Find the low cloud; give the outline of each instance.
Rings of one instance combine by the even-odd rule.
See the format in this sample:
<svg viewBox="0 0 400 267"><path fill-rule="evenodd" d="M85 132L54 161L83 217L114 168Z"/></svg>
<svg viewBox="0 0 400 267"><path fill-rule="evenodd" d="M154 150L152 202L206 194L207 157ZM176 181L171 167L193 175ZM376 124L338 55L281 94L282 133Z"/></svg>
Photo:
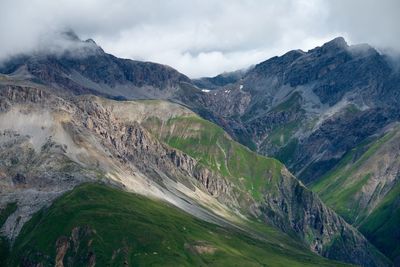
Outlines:
<svg viewBox="0 0 400 267"><path fill-rule="evenodd" d="M15 54L39 51L62 51L70 49L71 43L60 33L66 29L72 29L83 39L92 38L106 51L120 57L159 62L167 64L192 77L215 75L222 72L244 68L273 56L282 54L289 50L299 48L305 50L312 48L339 35L343 36L351 43L369 43L379 48L398 52L400 45L400 34L398 14L400 10L399 1L393 0L379 1L365 0L346 1L308 0L243 1L201 0L188 1L180 0L165 1L159 0L136 1L122 0L62 0L58 1L44 0L2 0L0 4L0 33L2 37L0 44L0 60L4 60Z"/></svg>

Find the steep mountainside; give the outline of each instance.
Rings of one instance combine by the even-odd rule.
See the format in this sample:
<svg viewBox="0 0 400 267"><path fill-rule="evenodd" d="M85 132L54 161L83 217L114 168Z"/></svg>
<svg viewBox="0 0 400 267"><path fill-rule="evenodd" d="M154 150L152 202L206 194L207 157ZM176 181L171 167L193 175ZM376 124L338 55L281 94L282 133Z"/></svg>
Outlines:
<svg viewBox="0 0 400 267"><path fill-rule="evenodd" d="M291 266L342 266L337 262L331 262L306 251L301 246L285 241L285 237L270 230L268 240L251 237L236 229L222 227L199 220L165 203L103 186L87 184L77 188L56 201L50 208L39 213L24 227L14 246L9 264L15 265L20 262L24 265L31 265L35 262L41 262L43 266L107 266L232 266L259 266L263 265L276 266L280 265ZM285 248L277 246L270 241L283 243Z"/></svg>
<svg viewBox="0 0 400 267"><path fill-rule="evenodd" d="M280 57L274 57L256 65L248 70L222 74L212 78L204 78L193 81L169 67L154 63L120 59L106 53L91 40L81 41L74 35L69 33L68 38L77 43L78 49L67 51L61 54L44 54L22 55L5 62L0 68L0 73L6 74L2 79L9 78L42 83L50 87L58 94L72 93L79 94L89 93L113 98L132 99L170 99L188 106L203 117L220 125L235 139L262 154L276 157L282 161L303 181L308 184L318 179L337 164L344 154L392 122L399 119L400 113L397 101L399 94L400 73L392 66L392 62L368 45L358 45L348 46L343 38L337 38L321 46L306 52L298 50L291 51Z"/></svg>
<svg viewBox="0 0 400 267"><path fill-rule="evenodd" d="M247 73L237 82L208 92L206 101L196 101L202 103L213 114L207 118L213 118L238 140L260 153L278 158L300 179L314 188L324 200L348 221L363 231L370 240L379 247L398 264L398 249L399 237L397 229L399 217L398 192L397 135L391 126L399 122L400 73L391 60L368 45L348 46L342 38L337 38L308 52L291 51L280 57L275 57L257 65Z"/></svg>
<svg viewBox="0 0 400 267"><path fill-rule="evenodd" d="M158 106L153 106L145 112L146 116L142 119L142 125L160 140L186 153L196 159L199 163L193 168L206 167L224 179L230 184L235 195L234 199L238 206L241 213L247 216L250 208L250 216L275 225L284 231L300 237L312 250L334 258L346 258L349 262L354 255L338 248L344 245L349 249L354 246L349 240L344 244L337 244L335 240L338 236L334 233L340 229L342 237L346 239L353 235L352 230L343 228L344 221L322 205L316 197L303 186L276 160L259 156L235 142L219 127L192 114L187 113L171 117L160 117L156 115L166 111L158 112ZM232 198L226 198L226 189L225 185L215 184L209 178L210 173L201 173L198 178L206 187L209 193L227 205L232 206ZM111 102L107 101L102 104L114 112L116 117L131 120L136 109L120 102Z"/></svg>
<svg viewBox="0 0 400 267"><path fill-rule="evenodd" d="M254 149L261 153L278 157L306 183L316 180L329 169L349 150L393 121L399 119L399 109L397 104L399 73L395 72L388 61L374 49L368 45L348 46L341 37L307 52L299 51L291 51L280 57L275 57L257 65L242 77L240 81L223 87L207 94L206 108L227 122L222 125L239 139L249 138L252 142ZM346 133L346 138L341 137Z"/></svg>
<svg viewBox="0 0 400 267"><path fill-rule="evenodd" d="M85 94L90 93L115 98L127 98L131 99L142 98L170 98L177 89L180 83L191 83L189 78L170 67L156 63L136 61L127 59L121 59L106 53L92 40L81 41L77 36L72 33L67 33L66 37L70 42L75 43L75 47L61 53L40 53L16 56L0 66L0 73L12 75L14 78L37 81L52 86L58 93L71 92L75 94Z"/></svg>
<svg viewBox="0 0 400 267"><path fill-rule="evenodd" d="M161 197L195 216L214 223L239 223L243 216L269 223L300 240L311 249L325 256L350 262L371 257L380 259L363 238L294 178L293 173L304 183L313 187L330 206L361 231L394 261L398 260L397 233L398 215L397 153L384 147L396 146L396 124L400 117L399 94L400 74L389 59L368 45L347 45L343 38L338 38L307 52L296 50L265 61L245 71L222 74L215 77L191 80L170 67L154 63L120 59L106 53L91 40L82 41L70 32L66 36L76 47L61 53L39 53L15 57L0 66L1 97L0 101L1 159L0 165L1 207L17 201L19 206L2 228L13 241L23 225L33 214L82 182L102 180L143 194ZM118 102L84 96L90 94L115 99L168 99L184 106L159 101ZM276 158L286 165L289 171L277 160L259 156L235 142L231 138L262 154ZM223 130L182 106L188 107L202 117L222 126ZM375 164L383 157L385 164ZM211 212L203 207L213 207Z"/></svg>
<svg viewBox="0 0 400 267"><path fill-rule="evenodd" d="M195 113L179 105L162 101L116 101L90 96L75 96L61 97L54 94L54 89L41 85L14 85L21 83L8 77L3 83L0 92L1 151L0 172L2 176L1 195L1 206L6 207L10 203L17 203L17 209L10 214L2 227L2 232L12 242L18 242L19 233L29 242L35 239L35 231L20 232L24 224L39 210L50 205L56 198L81 183L98 181L168 202L199 219L225 228L230 227L241 231L248 236L259 235L275 227L288 235L285 239L296 244L300 243L319 254L334 259L366 266L386 266L390 263L356 230L323 204L316 195L307 189L277 160L260 156L234 141L219 127L198 117ZM60 232L50 236L49 244L37 243L40 253L29 254L22 241L15 253L25 252L28 264L42 261L42 253L49 256L49 247L62 235L71 233L72 243L76 234L83 234L82 239L97 232L85 231L71 232L74 227L84 227L72 219L71 224ZM35 215L27 227L35 227L35 221L43 215ZM63 239L60 250L64 250L69 243ZM52 214L51 208L48 215L44 215L43 224ZM275 245L276 241L267 239ZM25 236L31 232L33 236Z"/></svg>
<svg viewBox="0 0 400 267"><path fill-rule="evenodd" d="M383 132L380 138L363 144L350 151L346 155L335 168L316 183L312 187L328 205L332 207L349 222L358 227L369 238L398 264L400 261L400 233L398 227L400 220L400 160L400 127L396 124Z"/></svg>

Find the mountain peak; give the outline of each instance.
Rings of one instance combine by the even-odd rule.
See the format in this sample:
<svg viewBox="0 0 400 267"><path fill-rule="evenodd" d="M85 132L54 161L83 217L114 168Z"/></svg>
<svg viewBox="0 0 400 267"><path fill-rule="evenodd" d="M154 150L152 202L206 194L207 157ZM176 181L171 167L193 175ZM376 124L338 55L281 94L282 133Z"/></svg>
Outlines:
<svg viewBox="0 0 400 267"><path fill-rule="evenodd" d="M337 37L322 45L324 46L321 47L328 49L338 49L348 48L349 46L343 37Z"/></svg>

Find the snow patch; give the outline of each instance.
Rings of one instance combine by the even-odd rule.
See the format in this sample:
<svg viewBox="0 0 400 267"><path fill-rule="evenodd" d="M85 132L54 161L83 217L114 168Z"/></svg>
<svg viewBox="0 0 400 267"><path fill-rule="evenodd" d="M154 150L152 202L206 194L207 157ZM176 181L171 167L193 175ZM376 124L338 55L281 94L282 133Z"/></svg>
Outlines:
<svg viewBox="0 0 400 267"><path fill-rule="evenodd" d="M207 89L202 89L201 91L207 93L211 91Z"/></svg>

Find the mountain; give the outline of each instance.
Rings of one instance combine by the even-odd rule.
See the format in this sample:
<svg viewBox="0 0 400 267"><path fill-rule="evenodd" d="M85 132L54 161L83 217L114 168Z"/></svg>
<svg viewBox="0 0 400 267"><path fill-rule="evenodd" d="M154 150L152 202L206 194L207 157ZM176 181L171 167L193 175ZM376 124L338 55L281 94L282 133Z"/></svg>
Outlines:
<svg viewBox="0 0 400 267"><path fill-rule="evenodd" d="M300 245L294 246L287 242L284 249L264 240L248 236L235 229L225 228L199 220L165 203L97 184L85 184L62 196L47 210L34 216L32 220L26 225L17 240L10 256L12 265L22 262L25 266L34 264L33 260L42 262L44 266L58 266L62 264L70 266L124 266L175 266L224 266L237 264L241 266L258 266L262 263L276 265L283 264L293 266L343 266L337 262L331 262L304 250ZM277 233L271 232L281 242L285 242L284 238Z"/></svg>
<svg viewBox="0 0 400 267"><path fill-rule="evenodd" d="M40 52L32 54L15 56L0 66L0 73L11 75L17 79L31 80L53 86L58 93L71 92L75 94L93 94L100 95L112 98L127 98L131 99L144 98L168 98L172 96L180 83L191 83L189 78L168 66L149 62L144 62L118 58L106 53L92 40L81 41L78 37L68 32L65 38L74 44L71 49L56 53Z"/></svg>
<svg viewBox="0 0 400 267"><path fill-rule="evenodd" d="M73 34L66 34L75 48L56 53L41 52L14 57L0 66L0 107L1 153L0 172L1 180L2 233L12 244L18 244L8 257L10 265L24 253L27 265L43 261L51 266L56 258L55 244L62 239L66 251L74 246L74 229L86 237L99 227L83 228L79 218L71 218L70 224L55 230L46 243L34 243L44 233L28 229L38 229L41 222L48 224L60 210L58 197L65 208L69 207L67 195L80 190L91 194L98 190L118 195L123 190L143 195L150 201L155 198L171 204L179 209L170 207L168 213L177 213L220 227L226 231L239 231L239 239L257 243L255 237L262 236L266 239L246 252L246 256L259 263L266 259L250 252L265 248L264 241L280 248L283 254L267 249L272 255L309 255L309 250L331 259L367 266L387 266L391 263L367 241L357 228L376 246L397 264L398 254L396 231L398 219L396 153L374 150L381 143L396 144L395 139L385 134L395 132L399 114L398 97L400 76L388 58L367 45L348 46L343 38L338 38L307 52L296 50L260 63L250 69L197 80L192 80L168 66L117 58L104 52L93 40L82 41ZM90 250L88 246L77 254L65 254L67 259L77 263ZM120 244L94 253L107 258L110 251L122 251ZM386 157L384 166L369 164L382 155ZM84 183L102 183L105 188L79 187ZM150 217L155 229L164 228L163 224ZM304 184L311 187L331 208L327 207L316 194L307 189ZM182 262L204 261L205 255ZM113 206L104 206L98 207L112 214ZM128 226L139 223L131 218L124 221ZM129 195L127 202L135 203L137 195ZM178 253L184 253L185 243L180 242ZM324 261L313 254L311 262ZM307 265L304 258L299 256L299 265ZM214 249L228 244L211 244ZM210 228L196 224L196 230ZM101 239L108 235L102 231ZM150 99L138 101L121 100Z"/></svg>
<svg viewBox="0 0 400 267"><path fill-rule="evenodd" d="M221 125L238 140L262 154L277 157L302 181L316 190L324 200L349 222L362 229L371 240L397 263L399 255L398 245L397 223L399 219L397 191L398 186L396 153L385 154L384 165L377 166L372 159L361 166L359 161L370 156L371 150L381 143L387 130L399 121L399 97L400 73L393 64L393 60L366 44L350 46L341 38L337 38L319 47L306 52L297 50L291 51L280 57L275 57L256 65L236 83L221 87L207 94L206 108L212 111L215 121ZM375 162L382 162L381 154L374 155ZM394 141L390 139L390 145L394 145ZM385 222L390 217L389 222Z"/></svg>
<svg viewBox="0 0 400 267"><path fill-rule="evenodd" d="M396 124L384 130L378 138L370 141L358 146L347 153L345 157L337 164L339 165L310 187L320 195L325 202L332 207L349 222L356 226L387 255L394 259L395 264L399 263L399 248L400 233L397 226L400 224L400 205L399 160L400 127Z"/></svg>
<svg viewBox="0 0 400 267"><path fill-rule="evenodd" d="M196 79L192 80L194 84L198 87L203 89L204 90L210 90L219 88L219 87L238 82L246 73L249 70L237 70L239 71L227 72L218 75L214 77L205 77L198 79Z"/></svg>
<svg viewBox="0 0 400 267"><path fill-rule="evenodd" d="M338 38L307 52L299 51L291 51L280 57L275 57L256 65L239 82L220 88L207 95L207 109L228 122L226 128L233 124L236 128L228 129L239 141L242 136L251 140L254 149L263 154L274 155L281 159L306 183L316 180L324 172L331 167L349 150L393 121L397 121L399 114L397 104L399 73L394 71L388 60L369 45L348 46L343 38ZM338 140L334 136L341 136L344 132L350 137ZM353 127L356 123L361 127Z"/></svg>
<svg viewBox="0 0 400 267"><path fill-rule="evenodd" d="M146 198L157 199L170 203L182 211L149 202L150 214L157 213L157 209L168 209L164 213L180 214L188 220L195 221L192 231L206 231L218 226L217 237L224 231L239 231L239 239L263 239L259 241L249 241L255 249L248 248L245 258L266 260L256 254L265 249L278 258L285 254L297 253L311 255L299 258L299 264L308 257L315 258L309 250L332 259L369 266L387 266L390 262L381 254L356 230L323 204L317 196L301 184L279 161L258 155L233 140L219 127L203 119L188 109L180 105L160 100L118 101L86 95L62 97L54 93L52 88L41 85L17 86L10 78L3 81L0 92L1 106L0 124L2 129L1 140L1 206L17 205L9 213L2 227L2 232L13 245L7 262L12 265L34 266L38 264L51 265L61 259L79 263L85 256L90 263L93 255L98 262L113 260L113 255L128 249L128 257L132 256L129 251L130 245L126 249L117 236L125 235L123 231L112 235L104 230L108 223L122 224L117 229L130 232L130 226L147 221L155 230L147 230L155 234L166 226L153 217L146 217L146 210L137 210L140 220L128 216L121 222L111 215L118 208L107 201L107 195L118 192L89 186L67 193L83 183L101 183L108 187L114 187L146 196L138 201L134 195L121 195L129 203L144 203ZM230 246L205 235L203 240L188 236L187 251L180 249L178 253L188 253L199 244L201 251L204 243L218 250L224 247L228 252ZM111 219L102 228L95 220L91 222L88 218L104 218ZM267 243L281 249L282 253L266 249ZM56 227L46 236L42 231L49 228L52 223ZM149 253L156 248L150 245L141 252ZM130 212L123 206L119 206L122 215ZM204 255L189 260L206 260ZM140 236L141 231L133 230L133 236ZM99 241L103 239L109 240L106 246ZM168 239L178 243L180 247L186 247L184 243ZM162 257L171 255L156 251ZM69 210L68 220L62 215ZM86 244L79 250L77 243Z"/></svg>

